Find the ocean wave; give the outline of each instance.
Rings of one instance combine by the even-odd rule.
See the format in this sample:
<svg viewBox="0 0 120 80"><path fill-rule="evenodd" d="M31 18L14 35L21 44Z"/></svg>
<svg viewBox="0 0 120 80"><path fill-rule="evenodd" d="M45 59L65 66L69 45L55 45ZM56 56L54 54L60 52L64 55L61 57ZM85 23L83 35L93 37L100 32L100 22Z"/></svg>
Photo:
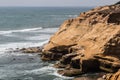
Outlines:
<svg viewBox="0 0 120 80"><path fill-rule="evenodd" d="M66 14L68 15L50 15L48 16L55 17L65 17L68 18L66 17L74 18L78 16L79 15L71 14L72 15Z"/></svg>
<svg viewBox="0 0 120 80"><path fill-rule="evenodd" d="M49 39L51 35L48 35L42 34L38 36L33 36L25 38L25 40L44 40Z"/></svg>
<svg viewBox="0 0 120 80"><path fill-rule="evenodd" d="M53 33L57 31L59 29L57 28L43 28L42 30L34 31L32 32L38 32L49 33Z"/></svg>
<svg viewBox="0 0 120 80"><path fill-rule="evenodd" d="M79 15L67 15L68 17L73 18L77 17Z"/></svg>
<svg viewBox="0 0 120 80"><path fill-rule="evenodd" d="M54 71L55 72L50 74L58 77L60 78L56 78L53 80L57 80L66 79L73 79L75 77L69 77L60 75L57 71L58 70Z"/></svg>
<svg viewBox="0 0 120 80"><path fill-rule="evenodd" d="M29 70L25 71L27 75L28 74L35 74L38 75L36 74L41 75L39 74L44 74L48 75L50 73L54 73L52 72L56 71L56 69L50 66L47 66L43 67L37 69L31 70L27 71Z"/></svg>
<svg viewBox="0 0 120 80"><path fill-rule="evenodd" d="M21 48L25 48L32 47L41 46L49 41L47 39L46 41L40 42L24 42L14 43L4 44L0 45L0 52L9 51L11 49Z"/></svg>
<svg viewBox="0 0 120 80"><path fill-rule="evenodd" d="M41 74L48 75L53 75L57 77L58 78L53 79L55 80L59 80L68 79L73 79L75 77L69 77L63 76L57 73L57 71L58 69L51 66L47 66L37 69L26 71L25 72L26 74L30 74L43 75Z"/></svg>
<svg viewBox="0 0 120 80"><path fill-rule="evenodd" d="M42 27L38 27L40 28L31 28L18 30L12 30L4 31L0 31L0 35L5 34L9 34L15 32L25 32L38 30L42 29Z"/></svg>

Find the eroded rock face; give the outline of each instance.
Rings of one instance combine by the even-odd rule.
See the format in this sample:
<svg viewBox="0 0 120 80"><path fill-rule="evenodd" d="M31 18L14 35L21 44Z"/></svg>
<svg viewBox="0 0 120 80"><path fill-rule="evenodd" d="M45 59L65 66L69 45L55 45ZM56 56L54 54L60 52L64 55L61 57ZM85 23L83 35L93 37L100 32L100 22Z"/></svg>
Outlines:
<svg viewBox="0 0 120 80"><path fill-rule="evenodd" d="M119 26L120 20L120 5L115 5L111 6L100 7L90 10L91 11L81 13L77 18L68 20L63 23L60 28L51 38L48 44L44 46L43 53L51 52L56 53L67 53L72 52L74 51L78 53L82 53L86 55L86 56L90 56L92 54L104 53L105 54L119 54L120 50L119 48L120 44L120 24Z"/></svg>
<svg viewBox="0 0 120 80"><path fill-rule="evenodd" d="M118 4L116 5L115 5L100 7L90 10L91 11L81 13L77 18L73 19L66 20L61 26L59 30L51 37L49 43L45 45L43 50L41 51L43 52L42 57L43 60L59 60L61 61L57 64L55 65L58 67L62 67L66 68L66 70L60 71L58 72L67 76L72 76L82 74L88 72L97 71L104 70L102 71L112 72L116 72L120 67L120 60L119 62L120 56L120 5Z"/></svg>
<svg viewBox="0 0 120 80"><path fill-rule="evenodd" d="M117 71L120 67L120 62L119 57L113 56L99 55L94 55L94 58L98 61L99 65L99 69L107 72L111 72L112 73Z"/></svg>
<svg viewBox="0 0 120 80"><path fill-rule="evenodd" d="M117 72L113 74L113 73L105 75L102 77L106 80L120 80L120 70L117 71Z"/></svg>

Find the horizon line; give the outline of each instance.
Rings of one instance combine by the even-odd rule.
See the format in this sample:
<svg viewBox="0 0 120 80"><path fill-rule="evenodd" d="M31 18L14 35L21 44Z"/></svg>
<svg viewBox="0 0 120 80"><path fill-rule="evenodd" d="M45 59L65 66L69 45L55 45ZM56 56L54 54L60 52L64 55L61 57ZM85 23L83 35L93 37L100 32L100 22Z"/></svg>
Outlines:
<svg viewBox="0 0 120 80"><path fill-rule="evenodd" d="M98 7L96 6L0 6L1 7Z"/></svg>

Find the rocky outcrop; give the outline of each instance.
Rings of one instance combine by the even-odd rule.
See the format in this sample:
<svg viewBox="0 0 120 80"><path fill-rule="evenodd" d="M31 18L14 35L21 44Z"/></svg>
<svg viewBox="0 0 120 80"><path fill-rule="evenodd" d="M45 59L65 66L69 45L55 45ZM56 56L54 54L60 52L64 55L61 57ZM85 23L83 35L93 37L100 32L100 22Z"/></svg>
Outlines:
<svg viewBox="0 0 120 80"><path fill-rule="evenodd" d="M106 80L120 80L120 70L117 71L117 72L113 74L114 73L110 73L108 74L103 76L102 78Z"/></svg>
<svg viewBox="0 0 120 80"><path fill-rule="evenodd" d="M30 48L25 48L13 50L16 51L21 51L23 53L38 53L42 52L42 47L28 47Z"/></svg>
<svg viewBox="0 0 120 80"><path fill-rule="evenodd" d="M116 72L120 67L120 62L119 57L113 56L99 55L94 55L94 59L95 58L98 60L99 64L99 69L104 70L102 71L112 72Z"/></svg>
<svg viewBox="0 0 120 80"><path fill-rule="evenodd" d="M89 72L103 71L110 72L116 72L120 67L120 23L120 5L118 4L114 5L106 6L102 7L98 7L87 12L84 12L80 14L81 15L74 19L72 19L66 20L61 26L59 30L51 37L48 43L48 44L45 45L42 51L42 59L45 60L60 60L60 62L56 64L55 63L55 67L65 68L65 70L62 70L58 71L60 74L68 76L73 76L78 75Z"/></svg>

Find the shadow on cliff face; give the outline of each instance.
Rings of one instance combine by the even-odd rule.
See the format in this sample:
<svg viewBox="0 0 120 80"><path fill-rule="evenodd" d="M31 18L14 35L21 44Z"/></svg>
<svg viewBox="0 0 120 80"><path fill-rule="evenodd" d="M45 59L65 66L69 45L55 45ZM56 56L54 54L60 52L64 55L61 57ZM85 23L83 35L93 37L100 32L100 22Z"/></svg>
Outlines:
<svg viewBox="0 0 120 80"><path fill-rule="evenodd" d="M108 19L108 23L113 23L120 24L120 11L115 11L114 13L110 14Z"/></svg>

